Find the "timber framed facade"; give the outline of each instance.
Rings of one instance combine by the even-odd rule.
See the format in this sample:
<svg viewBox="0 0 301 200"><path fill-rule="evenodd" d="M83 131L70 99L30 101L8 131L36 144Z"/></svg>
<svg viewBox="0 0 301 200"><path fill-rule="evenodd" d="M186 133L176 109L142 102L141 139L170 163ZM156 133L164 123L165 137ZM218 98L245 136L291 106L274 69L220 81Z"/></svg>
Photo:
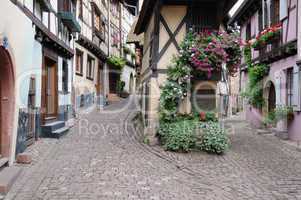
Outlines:
<svg viewBox="0 0 301 200"><path fill-rule="evenodd" d="M233 6L236 1L214 1L210 2L206 1L179 1L175 0L171 1L159 0L153 1L145 0L142 6L141 12L135 28L135 34L139 35L143 33L144 39L143 45L142 62L140 71L139 83L140 92L142 100L142 110L147 131L151 135L155 135L156 129L158 125L158 112L160 92L160 88L167 78L167 68L171 63L173 56L179 54L179 46L185 37L187 32L191 29L197 31L201 31L206 29L219 30L223 25L229 10ZM184 112L188 112L191 109L190 100L186 100L187 104L183 107ZM195 9L196 7L201 8L206 8L204 13L199 12ZM215 88L211 89L216 90L217 82L214 82Z"/></svg>
<svg viewBox="0 0 301 200"><path fill-rule="evenodd" d="M263 81L263 94L266 104L260 109L250 106L245 103L244 108L247 119L251 121L254 126L261 127L263 118L273 111L279 106L285 106L292 107L294 111L294 117L290 120L283 122L278 122L275 128L281 137L288 138L294 140L300 140L300 124L301 118L299 114L301 106L300 83L300 65L298 61L300 58L300 34L301 30L299 17L300 13L300 2L297 0L252 0L244 3L233 17L230 23L236 23L241 26L241 34L242 40L249 40L255 38L263 29L279 24L281 25L280 34L278 39L258 50L252 49L252 63L262 63L266 64L270 67L270 71ZM240 87L243 91L246 87L248 79L248 67L243 59L241 67L240 80L241 78Z"/></svg>

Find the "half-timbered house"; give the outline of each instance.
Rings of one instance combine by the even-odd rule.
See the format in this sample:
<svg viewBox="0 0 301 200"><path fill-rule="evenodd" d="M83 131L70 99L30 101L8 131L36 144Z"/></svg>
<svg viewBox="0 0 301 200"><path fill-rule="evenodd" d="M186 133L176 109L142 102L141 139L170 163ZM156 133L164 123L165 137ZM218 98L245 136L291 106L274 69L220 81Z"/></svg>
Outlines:
<svg viewBox="0 0 301 200"><path fill-rule="evenodd" d="M293 140L301 140L300 127L301 117L299 113L301 111L300 80L300 54L300 34L301 30L300 21L300 1L296 0L250 0L244 2L232 18L231 23L237 23L241 28L241 37L243 41L250 41L258 39L258 35L262 34L264 30L276 26L280 27L279 36L268 44L258 49L252 49L252 63L263 63L269 66L270 70L268 74L264 79L262 84L263 90L264 104L260 109L246 104L244 109L247 118L255 127L262 127L263 118L276 109L276 107L292 107L294 111L293 118L287 121L281 121L277 123L276 132L280 135ZM240 85L243 91L247 87L248 81L248 67L244 59L241 66Z"/></svg>
<svg viewBox="0 0 301 200"><path fill-rule="evenodd" d="M0 159L4 159L0 163L6 164L8 160L12 163L15 159L15 156L22 152L39 137L58 137L69 129L65 123L72 117L71 94L73 63L73 44L76 33L80 31L80 26L76 20L75 16L76 8L75 2L71 0L29 0L23 1L19 0L1 1L0 23L1 57L1 101L1 109Z"/></svg>
<svg viewBox="0 0 301 200"><path fill-rule="evenodd" d="M105 63L108 55L108 25L107 27L108 19L108 1L99 1L77 0L77 14L78 20L82 28L78 38L75 44L75 53L74 62L75 66L74 81L75 99L74 106L77 111L81 109L86 109L94 105L104 106L105 88L107 79L104 72L106 67Z"/></svg>
<svg viewBox="0 0 301 200"><path fill-rule="evenodd" d="M167 78L167 68L171 63L174 55L178 54L180 49L179 45L183 40L187 32L191 29L196 32L207 30L220 30L221 26L226 19L229 11L236 1L229 0L209 1L198 0L192 1L173 0L169 1L165 0L144 0L139 18L136 25L135 32L136 35L144 34L142 66L141 66L139 79L142 98L142 109L147 132L151 135L155 134L158 123L158 112L160 92L160 88ZM217 91L216 87L218 80L208 80L206 84L195 84L194 87L200 87L196 90L212 94L214 100L206 101L207 105L215 108L217 100L215 98ZM183 112L191 112L190 99L187 99L187 105Z"/></svg>

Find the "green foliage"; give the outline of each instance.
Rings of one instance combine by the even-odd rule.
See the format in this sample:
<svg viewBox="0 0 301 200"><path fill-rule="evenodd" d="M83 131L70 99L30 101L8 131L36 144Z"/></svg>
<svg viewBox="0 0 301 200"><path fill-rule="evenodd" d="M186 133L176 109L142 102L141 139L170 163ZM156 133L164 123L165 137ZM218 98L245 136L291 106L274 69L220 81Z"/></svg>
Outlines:
<svg viewBox="0 0 301 200"><path fill-rule="evenodd" d="M184 94L183 89L180 85L175 82L171 81L167 81L163 88L162 89L160 97L160 110L159 114L160 118L160 121L172 121L175 116L176 116L178 103L181 97L183 97Z"/></svg>
<svg viewBox="0 0 301 200"><path fill-rule="evenodd" d="M209 122L205 123L201 123L200 127L201 131L203 134L201 139L201 143L198 146L200 149L210 153L221 154L228 150L230 146L230 142L228 136L227 136L225 131L221 128L219 124L215 122Z"/></svg>
<svg viewBox="0 0 301 200"><path fill-rule="evenodd" d="M251 88L250 86L246 88L246 91L241 94L244 97L248 99L249 104L255 107L256 108L261 108L265 103L263 96L263 89L261 85L256 85Z"/></svg>
<svg viewBox="0 0 301 200"><path fill-rule="evenodd" d="M216 118L216 113L214 112L206 112L206 121L209 122L209 121L213 122L217 122L218 120L217 116Z"/></svg>
<svg viewBox="0 0 301 200"><path fill-rule="evenodd" d="M194 148L196 141L196 134L195 134L197 121L188 119L182 120L177 119L173 122L169 123L160 123L160 127L158 132L161 142L166 150L172 151L183 152L187 152L193 148Z"/></svg>
<svg viewBox="0 0 301 200"><path fill-rule="evenodd" d="M249 104L257 108L261 108L264 104L263 91L262 83L261 82L265 75L266 76L269 72L269 68L267 65L263 64L257 64L249 68L248 74L249 78L249 82L247 87L245 91L241 94L242 96L248 99Z"/></svg>
<svg viewBox="0 0 301 200"><path fill-rule="evenodd" d="M276 118L275 113L276 112L272 111L270 112L269 112L267 116L264 118L263 123L264 125L268 127L269 126L275 126L276 122Z"/></svg>
<svg viewBox="0 0 301 200"><path fill-rule="evenodd" d="M117 93L120 94L124 91L125 83L124 81L118 80L116 86Z"/></svg>
<svg viewBox="0 0 301 200"><path fill-rule="evenodd" d="M294 111L293 112L293 107L289 106L285 106L283 105L281 106L277 106L275 110L275 120L278 121L285 119L289 118L287 117L291 115L292 115Z"/></svg>
<svg viewBox="0 0 301 200"><path fill-rule="evenodd" d="M258 64L253 67L249 69L249 82L251 87L257 85L264 77L265 76L269 73L269 67L265 64Z"/></svg>
<svg viewBox="0 0 301 200"><path fill-rule="evenodd" d="M200 121L205 122L217 122L218 120L217 116L216 118L216 113L214 112L201 112L198 114L196 114L200 116L196 116L200 118Z"/></svg>
<svg viewBox="0 0 301 200"><path fill-rule="evenodd" d="M250 45L246 45L243 49L244 56L246 64L247 64L248 68L251 68L253 66L252 61L251 47Z"/></svg>
<svg viewBox="0 0 301 200"><path fill-rule="evenodd" d="M293 112L293 107L289 106L281 105L282 106L277 106L275 110L268 113L268 115L264 118L263 123L266 126L272 125L272 126L276 125L277 122L281 120L289 120L293 117L294 111Z"/></svg>
<svg viewBox="0 0 301 200"><path fill-rule="evenodd" d="M130 55L131 55L132 59L135 59L136 55L134 51L127 46L123 46L123 50L125 54Z"/></svg>
<svg viewBox="0 0 301 200"><path fill-rule="evenodd" d="M126 62L123 58L116 56L111 56L107 59L107 63L112 66L118 68L116 69L122 70L126 64Z"/></svg>

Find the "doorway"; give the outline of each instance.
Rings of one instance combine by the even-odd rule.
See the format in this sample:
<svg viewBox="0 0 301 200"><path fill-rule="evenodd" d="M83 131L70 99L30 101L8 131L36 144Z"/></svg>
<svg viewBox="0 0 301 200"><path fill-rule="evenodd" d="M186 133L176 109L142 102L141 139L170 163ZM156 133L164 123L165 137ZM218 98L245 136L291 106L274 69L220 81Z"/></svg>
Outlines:
<svg viewBox="0 0 301 200"><path fill-rule="evenodd" d="M269 87L268 102L268 113L273 112L275 110L276 106L276 96L275 87L273 83L271 82Z"/></svg>
<svg viewBox="0 0 301 200"><path fill-rule="evenodd" d="M42 101L43 102L44 112L44 122L48 121L49 120L54 120L57 118L58 110L58 87L57 66L57 62L54 60L48 57L44 57L44 66L43 87L43 95L44 97Z"/></svg>
<svg viewBox="0 0 301 200"><path fill-rule="evenodd" d="M15 101L14 90L14 73L12 61L8 51L4 48L0 46L0 156L7 157L9 156L10 148L10 136L12 131L14 118L14 105Z"/></svg>

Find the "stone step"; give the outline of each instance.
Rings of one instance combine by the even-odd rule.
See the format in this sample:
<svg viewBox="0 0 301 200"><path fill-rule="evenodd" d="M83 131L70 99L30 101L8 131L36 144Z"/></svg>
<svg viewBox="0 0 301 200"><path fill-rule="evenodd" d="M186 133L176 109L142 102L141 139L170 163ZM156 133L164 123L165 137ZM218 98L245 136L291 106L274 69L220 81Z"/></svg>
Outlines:
<svg viewBox="0 0 301 200"><path fill-rule="evenodd" d="M48 135L57 130L61 128L65 127L65 122L63 121L57 121L49 123L48 123L42 126L42 130L43 136L48 137Z"/></svg>
<svg viewBox="0 0 301 200"><path fill-rule="evenodd" d="M63 127L52 132L53 137L55 138L59 138L63 136L68 130L69 132L69 128L70 127L66 126L64 127Z"/></svg>
<svg viewBox="0 0 301 200"><path fill-rule="evenodd" d="M0 157L0 169L8 164L8 160L9 162L8 158L4 157Z"/></svg>
<svg viewBox="0 0 301 200"><path fill-rule="evenodd" d="M108 95L108 101L111 102L117 102L121 100L121 99L117 94L111 93L109 94Z"/></svg>
<svg viewBox="0 0 301 200"><path fill-rule="evenodd" d="M7 194L13 184L16 180L19 175L20 175L21 171L21 169L17 167L11 166L13 167L8 167L1 170L0 175L0 193L2 194Z"/></svg>

